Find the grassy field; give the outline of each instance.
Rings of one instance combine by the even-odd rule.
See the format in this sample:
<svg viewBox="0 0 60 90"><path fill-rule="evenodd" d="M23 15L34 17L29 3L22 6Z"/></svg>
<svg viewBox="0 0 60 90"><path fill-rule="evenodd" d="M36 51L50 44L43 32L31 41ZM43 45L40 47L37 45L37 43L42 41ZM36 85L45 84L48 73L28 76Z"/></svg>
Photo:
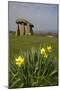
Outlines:
<svg viewBox="0 0 60 90"><path fill-rule="evenodd" d="M33 47L39 49L40 46L45 47L47 46L45 45L51 45L52 47L53 49L54 47L54 54L57 58L58 46L58 42L56 41L58 41L56 37L52 37L42 36L15 36L14 34L10 34L9 37L9 48L10 54L9 54L11 59L12 57L16 56L16 53L18 55L22 49L23 50L29 49Z"/></svg>
<svg viewBox="0 0 60 90"><path fill-rule="evenodd" d="M53 51L53 55L55 60L57 61L58 60L58 40L57 37L48 37L48 36L35 36L34 34L33 36L17 36L11 33L9 34L9 69L11 72L8 73L12 74L12 75L9 75L9 85L10 85L10 87L12 87L12 88L16 86L16 87L19 87L14 84L12 85L12 83L11 83L11 77L12 77L12 75L15 76L13 75L12 69L10 69L11 68L11 66L14 67L12 65L14 63L15 58L20 55L23 52L27 50L30 50L31 48L35 48L36 49L39 50L40 47L43 47L46 48L46 47L48 45L48 46L51 46ZM23 83L21 87L24 87ZM26 86L26 87L29 87L29 86ZM42 86L45 84L41 85ZM39 86L39 85L36 85ZM55 84L55 85L57 85ZM16 82L15 82L16 83ZM47 85L47 84L46 84ZM14 86L15 85L15 86ZM34 86L34 85L33 85Z"/></svg>

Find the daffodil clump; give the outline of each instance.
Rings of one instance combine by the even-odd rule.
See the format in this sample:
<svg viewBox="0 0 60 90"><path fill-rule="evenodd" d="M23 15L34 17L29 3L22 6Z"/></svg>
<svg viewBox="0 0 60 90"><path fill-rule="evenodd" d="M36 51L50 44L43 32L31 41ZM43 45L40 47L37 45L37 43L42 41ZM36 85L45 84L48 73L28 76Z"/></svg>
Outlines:
<svg viewBox="0 0 60 90"><path fill-rule="evenodd" d="M48 56L48 53L47 52L51 53L52 49L52 47L51 46L47 46L47 49L43 48L40 49L40 54L45 58L49 57ZM19 67L24 64L24 57L20 56L17 58L16 59L16 65ZM31 50L32 55L33 53L34 55L35 50L33 47Z"/></svg>
<svg viewBox="0 0 60 90"><path fill-rule="evenodd" d="M51 46L47 46L45 47L40 47L39 49L33 48L32 48L29 50L24 51L21 55L16 58L15 57L15 62L14 66L12 63L12 67L13 67L10 71L11 76L10 77L10 82L11 80L10 85L11 88L29 87L40 86L49 85L47 86L51 85L50 86L59 84L58 83L57 77L58 73L57 68L57 64L54 59L57 59L55 58L54 57L54 56L52 52L53 51Z"/></svg>
<svg viewBox="0 0 60 90"><path fill-rule="evenodd" d="M40 54L45 58L49 57L48 56L48 53L47 52L51 53L52 51L52 47L51 46L47 46L47 49L43 48L40 49Z"/></svg>
<svg viewBox="0 0 60 90"><path fill-rule="evenodd" d="M16 59L16 65L20 67L23 63L24 65L24 57L20 56L17 58Z"/></svg>

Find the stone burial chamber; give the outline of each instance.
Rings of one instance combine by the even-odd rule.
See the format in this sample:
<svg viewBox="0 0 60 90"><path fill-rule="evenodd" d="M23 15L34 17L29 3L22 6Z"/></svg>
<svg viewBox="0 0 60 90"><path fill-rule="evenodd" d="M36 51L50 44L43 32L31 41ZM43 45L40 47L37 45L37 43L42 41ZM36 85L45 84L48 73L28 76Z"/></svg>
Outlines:
<svg viewBox="0 0 60 90"><path fill-rule="evenodd" d="M34 26L32 23L24 19L17 19L16 22L17 26L16 24L17 28L16 26L16 34L17 36L20 35L18 36L25 35L33 35L33 30L32 29Z"/></svg>

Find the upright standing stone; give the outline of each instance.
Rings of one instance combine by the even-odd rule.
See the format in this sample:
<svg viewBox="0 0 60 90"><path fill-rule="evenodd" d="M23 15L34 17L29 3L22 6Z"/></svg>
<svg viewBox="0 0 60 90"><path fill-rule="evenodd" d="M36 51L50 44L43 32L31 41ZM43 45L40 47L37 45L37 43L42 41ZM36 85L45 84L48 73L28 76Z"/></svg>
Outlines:
<svg viewBox="0 0 60 90"><path fill-rule="evenodd" d="M31 35L30 28L29 22L26 27L26 35Z"/></svg>
<svg viewBox="0 0 60 90"><path fill-rule="evenodd" d="M20 35L24 35L24 31L25 27L24 28L24 23L21 23L20 34Z"/></svg>
<svg viewBox="0 0 60 90"><path fill-rule="evenodd" d="M19 24L17 24L16 31L16 35L20 35Z"/></svg>

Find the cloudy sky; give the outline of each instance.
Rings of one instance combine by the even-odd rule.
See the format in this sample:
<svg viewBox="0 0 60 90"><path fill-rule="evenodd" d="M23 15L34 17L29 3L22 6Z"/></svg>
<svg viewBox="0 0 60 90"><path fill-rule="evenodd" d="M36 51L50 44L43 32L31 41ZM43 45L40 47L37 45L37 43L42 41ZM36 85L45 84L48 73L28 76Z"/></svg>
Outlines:
<svg viewBox="0 0 60 90"><path fill-rule="evenodd" d="M33 29L34 31L47 32L57 32L58 19L57 21L58 17L58 14L57 16L58 12L58 5L56 4L47 4L33 3L29 3L15 2L9 2L8 5L8 18L9 26L9 30L16 31L16 19L19 18L23 18L33 23L34 27Z"/></svg>

